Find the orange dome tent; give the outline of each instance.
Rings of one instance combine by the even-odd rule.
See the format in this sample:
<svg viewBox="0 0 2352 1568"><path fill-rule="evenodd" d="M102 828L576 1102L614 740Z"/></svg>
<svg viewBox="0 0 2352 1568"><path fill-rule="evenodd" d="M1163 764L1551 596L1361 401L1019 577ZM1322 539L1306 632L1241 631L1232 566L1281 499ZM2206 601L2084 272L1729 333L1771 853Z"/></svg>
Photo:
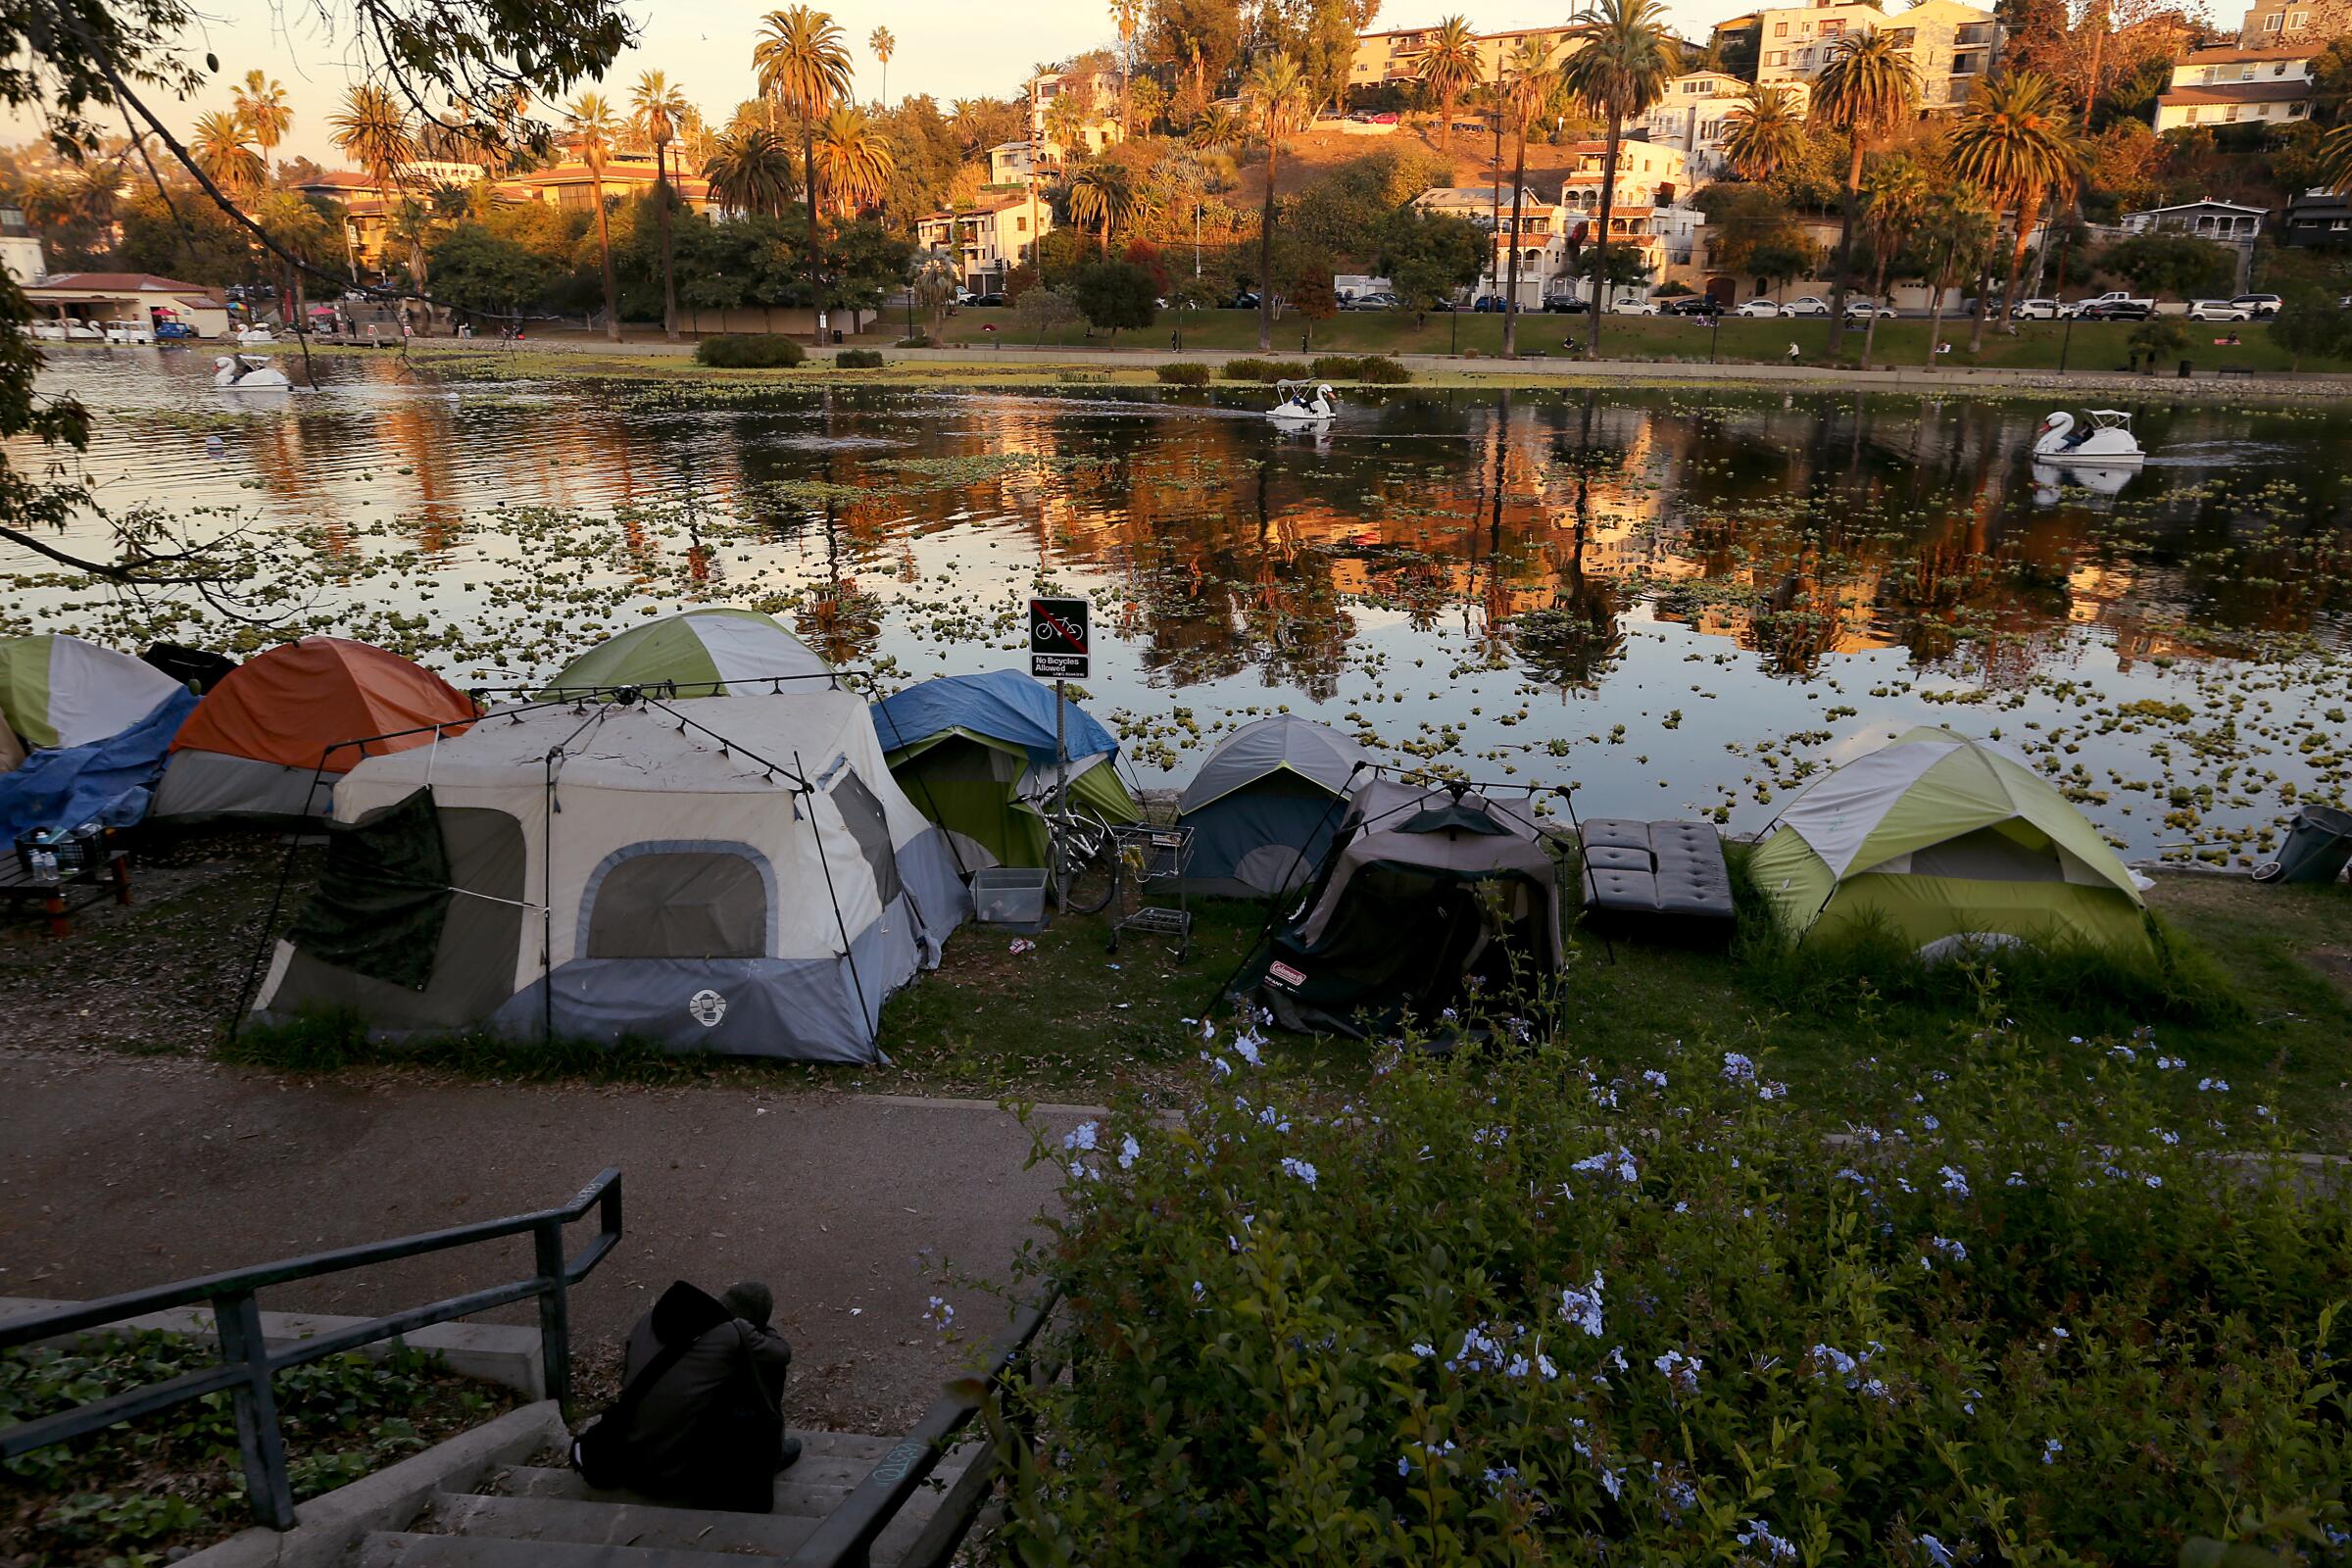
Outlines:
<svg viewBox="0 0 2352 1568"><path fill-rule="evenodd" d="M286 818L324 814L331 808L329 786L363 759L433 743L436 731L453 736L477 715L473 702L432 673L394 654L358 642L320 637L303 639L259 655L223 678L204 697L177 736L151 814L159 817L256 816Z"/></svg>

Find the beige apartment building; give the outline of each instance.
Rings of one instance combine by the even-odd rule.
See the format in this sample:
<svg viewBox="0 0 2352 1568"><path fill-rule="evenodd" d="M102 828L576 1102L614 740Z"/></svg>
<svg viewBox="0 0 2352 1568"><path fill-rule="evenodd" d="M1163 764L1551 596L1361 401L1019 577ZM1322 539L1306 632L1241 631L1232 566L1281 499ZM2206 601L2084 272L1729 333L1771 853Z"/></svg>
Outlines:
<svg viewBox="0 0 2352 1568"><path fill-rule="evenodd" d="M1685 158L1689 179L1697 183L1722 176L1729 169L1722 150L1731 112L1740 106L1750 84L1741 77L1721 71L1690 73L1671 80L1664 95L1642 123L1650 145L1677 149ZM1809 85L1800 79L1777 84L1794 96L1797 112L1803 113L1809 99Z"/></svg>
<svg viewBox="0 0 2352 1568"><path fill-rule="evenodd" d="M1929 0L1890 16L1873 4L1828 0L1812 6L1762 10L1757 16L1758 83L1784 86L1813 80L1829 63L1839 40L1851 33L1890 30L1906 48L1918 75L1922 110L1933 113L1959 109L1989 71L1998 48L1999 26L1992 12L1952 0Z"/></svg>
<svg viewBox="0 0 2352 1568"><path fill-rule="evenodd" d="M2180 128L2264 122L2290 123L2310 116L2314 86L2311 73L2317 43L2269 49L2222 48L2195 51L2173 65L2170 87L2157 100L2153 123L2158 134Z"/></svg>
<svg viewBox="0 0 2352 1568"><path fill-rule="evenodd" d="M946 251L954 258L960 284L974 293L1001 292L1010 270L1032 261L1036 238L1054 227L1051 206L1024 193L1000 193L987 196L974 209L962 213L939 212L917 219L917 242L926 249Z"/></svg>
<svg viewBox="0 0 2352 1568"><path fill-rule="evenodd" d="M1418 77L1421 58L1437 29L1434 25L1359 34L1349 75L1349 86L1365 87L1412 81ZM1536 38L1547 43L1554 65L1565 55L1573 32L1564 24L1558 26L1513 29L1478 35L1477 42L1483 80L1495 81L1502 74L1504 64L1525 39Z"/></svg>
<svg viewBox="0 0 2352 1568"><path fill-rule="evenodd" d="M1122 139L1118 115L1119 77L1115 71L1044 71L1026 83L1031 108L1030 132L1040 157L1057 164L1060 152L1048 137L1049 112L1058 98L1075 97L1082 113L1079 150L1090 156Z"/></svg>

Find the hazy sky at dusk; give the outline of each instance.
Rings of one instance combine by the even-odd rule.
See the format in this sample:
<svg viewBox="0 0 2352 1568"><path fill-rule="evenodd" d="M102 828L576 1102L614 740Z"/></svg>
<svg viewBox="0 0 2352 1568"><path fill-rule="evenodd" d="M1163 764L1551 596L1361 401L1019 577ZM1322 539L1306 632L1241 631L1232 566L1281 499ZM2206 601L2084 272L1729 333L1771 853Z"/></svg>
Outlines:
<svg viewBox="0 0 2352 1568"><path fill-rule="evenodd" d="M859 99L880 96L885 82L865 41L875 25L888 25L898 40L886 86L891 99L927 91L945 106L956 97L1012 93L1036 63L1116 40L1105 0L1029 0L1017 5L954 0L859 0L832 8L852 41ZM183 127L205 109L228 107L229 85L257 65L284 82L297 117L285 150L334 165L324 120L351 80L344 47L316 21L313 6L258 0L197 0L209 21L188 42L198 60L208 48L218 53L222 73L214 85L172 117ZM759 20L777 0L670 0L631 10L641 23L639 46L623 56L605 85L619 97L646 68L662 69L712 117L722 119L753 90L749 54ZM1458 9L1482 31L1561 21L1568 10L1507 0L1434 0L1405 10L1385 3L1374 25L1392 27L1433 23L1444 12ZM1667 13L1689 34L1737 9L1736 0L1709 8L1680 0ZM10 128L12 141L31 134L33 123L20 117Z"/></svg>

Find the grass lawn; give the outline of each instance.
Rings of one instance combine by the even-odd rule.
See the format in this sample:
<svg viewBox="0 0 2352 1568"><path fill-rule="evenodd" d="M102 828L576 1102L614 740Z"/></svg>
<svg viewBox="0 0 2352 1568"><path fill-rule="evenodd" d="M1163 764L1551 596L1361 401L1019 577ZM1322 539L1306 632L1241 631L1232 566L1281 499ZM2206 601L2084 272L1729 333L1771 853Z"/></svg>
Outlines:
<svg viewBox="0 0 2352 1568"><path fill-rule="evenodd" d="M1804 363L1824 363L1829 323L1824 319L1726 318L1718 331L1687 318L1609 316L1601 327L1604 357L1615 360L1707 361L1712 351L1725 363L1780 363L1791 341L1798 343ZM1502 318L1487 313L1428 313L1417 327L1412 313L1345 312L1315 323L1288 314L1274 325L1272 354L1297 356L1304 333L1308 353L1376 351L1398 354L1500 353ZM2049 322L2020 322L2015 338L1988 327L1982 355L1968 355L1969 320L1946 319L1940 336L1954 347L1941 364L2055 370L2064 352L2068 369L2116 372L2128 368L2132 322L2091 322L2072 325ZM1082 326L1046 335L1044 346L1170 349L1178 336L1184 349L1256 350L1258 321L1253 311L1164 312L1151 329L1090 336ZM2256 322L2230 328L2188 323L2192 346L2185 354L2201 370L2224 366L2285 371L2291 361ZM1592 324L1588 317L1531 314L1520 318L1518 337L1522 356L1582 354ZM1009 309L965 309L946 319L942 342L1032 346ZM1926 318L1880 321L1871 359L1873 364L1924 366L1929 342ZM1859 359L1862 331L1849 330L1843 356ZM2343 368L2343 363L2306 360L2304 369ZM2212 345L2234 329L2242 343L2231 349Z"/></svg>

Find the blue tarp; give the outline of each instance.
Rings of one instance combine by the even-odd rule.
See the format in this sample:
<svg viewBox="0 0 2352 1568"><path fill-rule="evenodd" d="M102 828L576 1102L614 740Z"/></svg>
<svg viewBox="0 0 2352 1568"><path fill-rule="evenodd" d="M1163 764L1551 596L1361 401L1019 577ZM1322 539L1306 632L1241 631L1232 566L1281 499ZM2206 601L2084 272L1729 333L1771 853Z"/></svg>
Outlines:
<svg viewBox="0 0 2352 1568"><path fill-rule="evenodd" d="M1055 702L1050 685L1011 669L927 679L872 707L876 732L886 751L893 754L950 730L960 728L1022 748L1033 764L1051 765L1055 756ZM1067 754L1074 760L1117 751L1116 738L1074 703L1065 703Z"/></svg>
<svg viewBox="0 0 2352 1568"><path fill-rule="evenodd" d="M138 722L109 738L76 747L36 751L18 768L0 775L0 854L6 854L18 835L43 828L72 828L92 820L106 826L127 826L143 818L172 741L197 703L195 695L181 688Z"/></svg>

